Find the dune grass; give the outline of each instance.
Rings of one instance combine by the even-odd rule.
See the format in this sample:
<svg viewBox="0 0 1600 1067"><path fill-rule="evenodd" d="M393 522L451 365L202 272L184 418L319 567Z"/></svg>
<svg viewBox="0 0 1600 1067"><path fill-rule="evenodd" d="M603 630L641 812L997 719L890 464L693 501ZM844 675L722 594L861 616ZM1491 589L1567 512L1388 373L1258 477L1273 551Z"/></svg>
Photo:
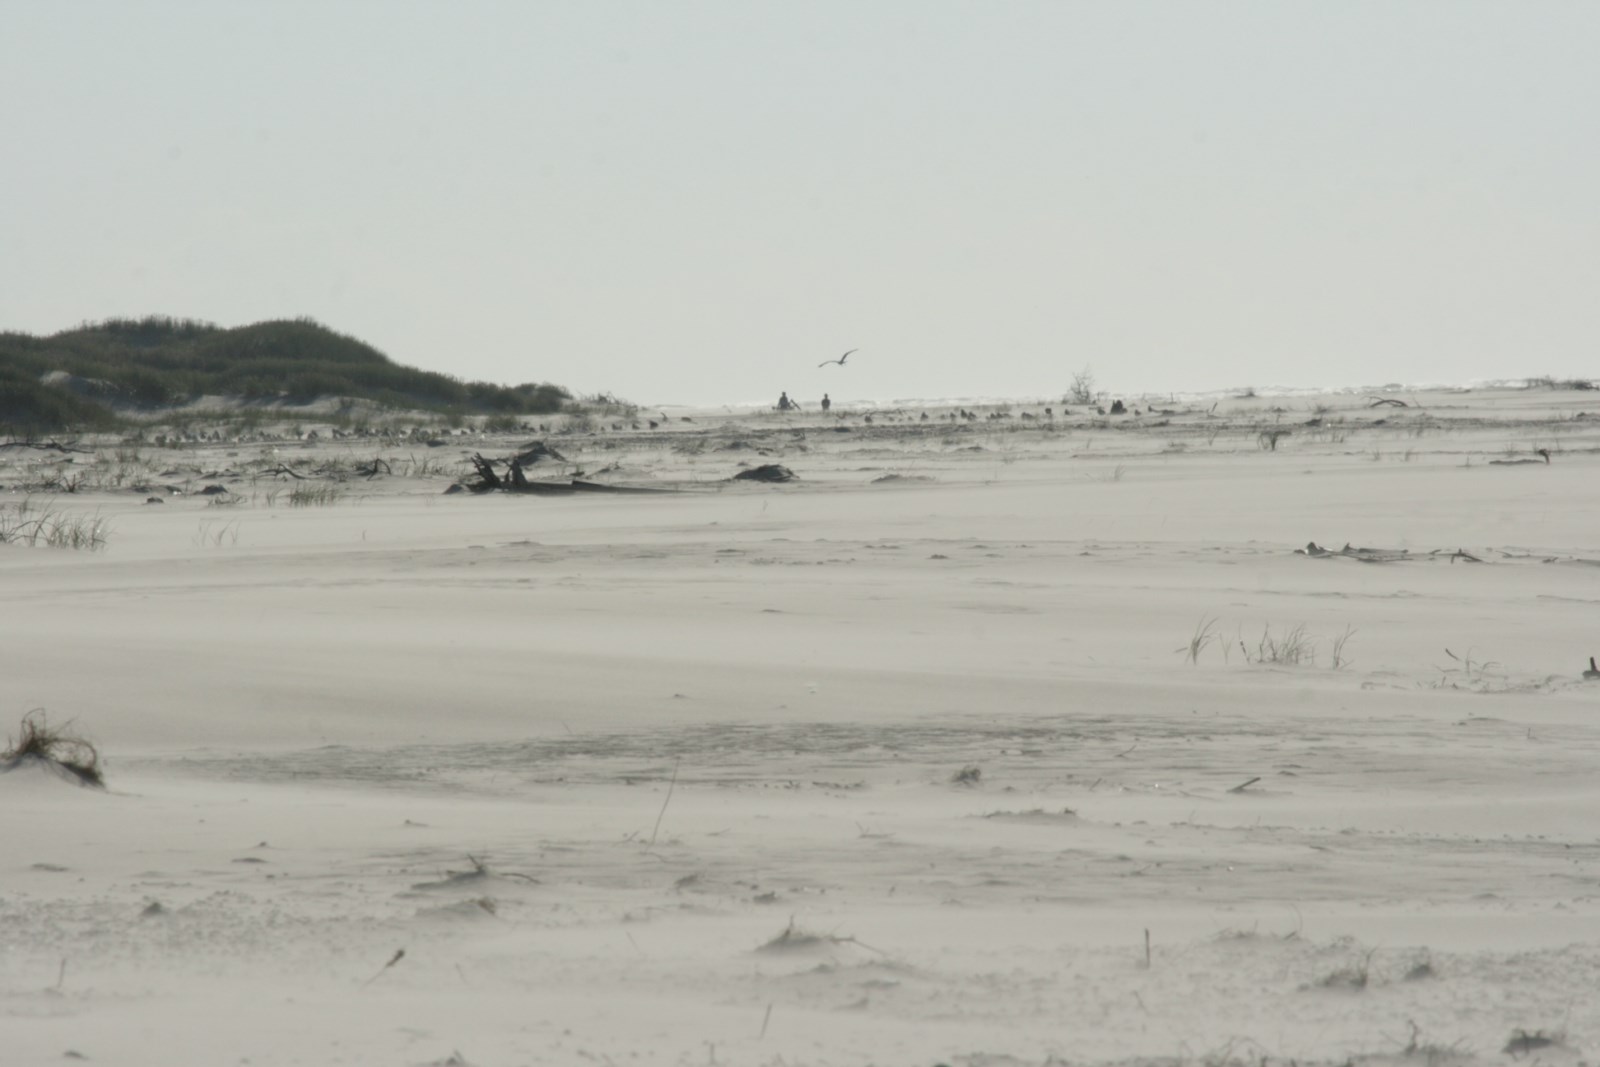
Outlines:
<svg viewBox="0 0 1600 1067"><path fill-rule="evenodd" d="M73 514L53 505L39 506L26 497L14 503L0 506L0 544L16 544L78 550L95 551L105 548L110 530L110 521L98 514Z"/></svg>

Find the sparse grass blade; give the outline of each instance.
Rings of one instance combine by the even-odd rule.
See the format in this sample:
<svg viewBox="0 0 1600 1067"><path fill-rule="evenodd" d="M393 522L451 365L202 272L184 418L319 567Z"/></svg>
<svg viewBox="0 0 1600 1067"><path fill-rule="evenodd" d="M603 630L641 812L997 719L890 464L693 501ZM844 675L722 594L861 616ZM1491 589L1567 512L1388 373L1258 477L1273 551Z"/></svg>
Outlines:
<svg viewBox="0 0 1600 1067"><path fill-rule="evenodd" d="M1217 619L1202 616L1187 644L1174 651L1185 656L1188 663L1197 664L1199 655L1211 644L1219 640L1215 631Z"/></svg>

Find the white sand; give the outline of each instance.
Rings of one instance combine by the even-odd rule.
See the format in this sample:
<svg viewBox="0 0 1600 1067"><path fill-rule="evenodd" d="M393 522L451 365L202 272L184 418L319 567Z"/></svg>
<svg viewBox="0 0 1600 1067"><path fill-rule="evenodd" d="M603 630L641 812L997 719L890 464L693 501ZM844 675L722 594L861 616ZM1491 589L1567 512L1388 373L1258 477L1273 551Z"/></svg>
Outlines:
<svg viewBox="0 0 1600 1067"><path fill-rule="evenodd" d="M9 731L31 707L78 725L103 751L109 790L96 793L30 768L0 778L0 1063L203 1064L894 1064L1496 1062L1576 1063L1600 1054L1600 684L1580 677L1600 643L1600 419L1573 417L1600 402L1585 392L1423 394L1420 409L1371 408L1359 397L1236 400L1167 417L947 420L721 414L650 431L549 438L580 465L635 484L688 485L675 496L440 496L472 450L503 457L530 435L426 449L365 441L144 448L120 464L154 485L231 484L241 504L109 489L32 500L112 520L104 552L0 545L0 719ZM445 461L447 474L351 479L335 504L293 508L263 465L371 459ZM1296 625L1314 640L1312 664L1257 663L1264 628L1279 639ZM1411 558L1378 564L1295 554L1307 542L1403 549ZM0 451L0 485L36 481L62 454ZM803 480L779 486L722 483L742 463L783 462ZM117 462L110 448L64 467L104 479ZM1179 652L1206 618L1218 637L1191 663ZM1553 463L1492 464L1543 446ZM1276 425L1294 431L1268 452L1257 434ZM1333 640L1353 628L1338 670Z"/></svg>

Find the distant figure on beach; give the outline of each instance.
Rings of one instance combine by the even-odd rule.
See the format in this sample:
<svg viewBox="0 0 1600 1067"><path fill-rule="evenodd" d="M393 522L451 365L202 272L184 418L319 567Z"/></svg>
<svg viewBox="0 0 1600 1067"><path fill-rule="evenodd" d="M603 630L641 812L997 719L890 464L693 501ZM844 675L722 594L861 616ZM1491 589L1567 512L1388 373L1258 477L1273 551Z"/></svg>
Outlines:
<svg viewBox="0 0 1600 1067"><path fill-rule="evenodd" d="M821 401L820 405L823 412L829 411L831 407L831 401L829 395L825 393Z"/></svg>
<svg viewBox="0 0 1600 1067"><path fill-rule="evenodd" d="M780 397L777 406L778 411L789 411L795 406L792 401L788 398L786 391L780 393Z"/></svg>

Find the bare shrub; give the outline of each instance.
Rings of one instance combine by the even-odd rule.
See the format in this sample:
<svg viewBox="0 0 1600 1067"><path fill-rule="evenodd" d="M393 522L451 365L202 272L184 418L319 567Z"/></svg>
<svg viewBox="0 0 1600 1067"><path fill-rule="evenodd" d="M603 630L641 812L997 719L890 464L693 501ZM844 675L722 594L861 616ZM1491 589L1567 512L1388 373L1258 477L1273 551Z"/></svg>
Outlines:
<svg viewBox="0 0 1600 1067"><path fill-rule="evenodd" d="M1097 394L1096 387L1097 383L1090 366L1086 364L1082 369L1074 374L1068 392L1068 399L1071 403L1081 405L1091 405L1095 403Z"/></svg>

